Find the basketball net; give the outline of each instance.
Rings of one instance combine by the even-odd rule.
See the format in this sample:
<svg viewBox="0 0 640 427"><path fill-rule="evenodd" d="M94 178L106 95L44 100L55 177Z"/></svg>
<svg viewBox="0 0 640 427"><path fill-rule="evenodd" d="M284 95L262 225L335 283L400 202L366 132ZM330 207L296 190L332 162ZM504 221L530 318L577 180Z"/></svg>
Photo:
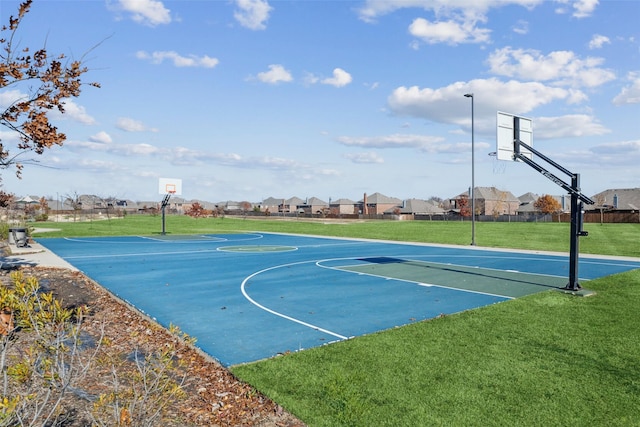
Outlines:
<svg viewBox="0 0 640 427"><path fill-rule="evenodd" d="M490 152L488 155L492 157L492 161L493 173L496 174L504 174L506 170L506 166L507 162L506 161L498 160L497 156L497 152Z"/></svg>

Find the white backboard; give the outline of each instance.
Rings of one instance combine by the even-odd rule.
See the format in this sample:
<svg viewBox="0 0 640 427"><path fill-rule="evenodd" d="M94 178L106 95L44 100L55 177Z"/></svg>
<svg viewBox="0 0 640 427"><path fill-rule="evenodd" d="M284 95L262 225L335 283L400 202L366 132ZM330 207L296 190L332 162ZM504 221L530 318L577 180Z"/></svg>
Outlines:
<svg viewBox="0 0 640 427"><path fill-rule="evenodd" d="M497 112L497 132L496 139L497 147L496 152L498 160L514 161L514 132L514 118L518 117L520 130L519 140L533 148L533 135L532 120L524 117L516 116L508 113ZM532 152L521 147L520 153L532 160Z"/></svg>
<svg viewBox="0 0 640 427"><path fill-rule="evenodd" d="M166 178L159 178L159 194L163 195L170 194L176 195L178 196L182 195L182 179Z"/></svg>

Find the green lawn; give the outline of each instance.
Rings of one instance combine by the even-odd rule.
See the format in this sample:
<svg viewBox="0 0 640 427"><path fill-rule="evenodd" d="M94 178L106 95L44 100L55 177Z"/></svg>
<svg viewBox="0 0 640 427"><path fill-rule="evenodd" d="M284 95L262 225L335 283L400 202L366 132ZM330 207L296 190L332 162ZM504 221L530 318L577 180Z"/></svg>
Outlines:
<svg viewBox="0 0 640 427"><path fill-rule="evenodd" d="M588 288L597 293L589 297L578 297L552 291L333 344L256 363L233 367L232 373L251 384L312 426L640 426L640 269L588 282ZM469 245L471 227L469 222L358 222L341 224L290 220L194 219L184 217L167 217L167 230L172 234L219 233L253 230ZM554 223L476 223L476 243L483 246L568 252L570 225ZM581 239L581 253L640 257L640 224L585 224L590 236ZM155 234L161 229L161 218L131 216L124 219L86 223L37 223L38 227L61 228L48 236L65 236Z"/></svg>
<svg viewBox="0 0 640 427"><path fill-rule="evenodd" d="M640 425L640 325L638 310L640 304L640 269L633 272L590 282L589 287L597 292L596 296L576 297L552 291L480 309L445 317L265 361L233 368L233 373L256 387L312 426L623 426Z"/></svg>
<svg viewBox="0 0 640 427"><path fill-rule="evenodd" d="M461 245L469 245L471 241L471 223L458 221L335 221L311 221L305 220L214 218L195 219L185 216L166 216L165 229L168 234L187 234L250 231L281 232L333 236ZM569 252L569 223L524 223L476 222L476 244L480 246ZM162 230L161 216L131 215L124 218L83 222L57 222L32 223L33 227L60 229L56 232L34 233L35 237L127 235L142 235L159 234ZM585 228L589 233L588 237L580 238L581 253L640 257L640 224L586 224Z"/></svg>

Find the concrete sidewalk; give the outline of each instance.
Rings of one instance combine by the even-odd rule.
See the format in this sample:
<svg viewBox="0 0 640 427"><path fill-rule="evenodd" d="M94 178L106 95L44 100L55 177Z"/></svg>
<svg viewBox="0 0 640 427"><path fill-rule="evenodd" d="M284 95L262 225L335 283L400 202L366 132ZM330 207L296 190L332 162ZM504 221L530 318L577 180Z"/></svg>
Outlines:
<svg viewBox="0 0 640 427"><path fill-rule="evenodd" d="M30 241L26 247L18 247L14 244L9 244L6 242L0 243L3 247L1 248L4 255L0 256L0 269L10 269L22 266L34 266L45 267L62 268L77 271L79 270L35 241Z"/></svg>

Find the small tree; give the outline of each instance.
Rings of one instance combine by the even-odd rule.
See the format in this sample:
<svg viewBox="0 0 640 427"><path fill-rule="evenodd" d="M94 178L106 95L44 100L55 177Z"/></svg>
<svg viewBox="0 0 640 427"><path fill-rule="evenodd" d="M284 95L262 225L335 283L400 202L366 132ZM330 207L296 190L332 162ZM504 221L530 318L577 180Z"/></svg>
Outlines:
<svg viewBox="0 0 640 427"><path fill-rule="evenodd" d="M73 210L74 222L77 220L78 215L82 209L82 204L80 196L77 192L72 193L74 194L68 194L65 199L65 203L71 206L72 210Z"/></svg>
<svg viewBox="0 0 640 427"><path fill-rule="evenodd" d="M0 285L0 426L53 426L84 425L128 427L166 425L165 421L171 416L170 410L185 397L184 387L189 385L188 370L191 362L180 357L180 349L196 341L171 324L169 331L173 339L159 350L153 351L135 348L133 362L119 350L112 347L112 340L105 335L104 323L99 336L90 336L85 328L85 321L92 311L87 307L67 308L49 292L43 292L36 278L25 276L21 270L11 274L11 286ZM93 420L92 424L86 423L87 418Z"/></svg>
<svg viewBox="0 0 640 427"><path fill-rule="evenodd" d="M544 214L550 214L559 213L563 210L560 204L553 196L549 195L543 195L537 199L534 203L534 208L540 212Z"/></svg>
<svg viewBox="0 0 640 427"><path fill-rule="evenodd" d="M246 216L247 214L251 209L252 204L250 202L246 201L242 201L240 204L240 207L242 211L243 216Z"/></svg>
<svg viewBox="0 0 640 427"><path fill-rule="evenodd" d="M39 199L37 207L39 211L39 212L36 217L36 221L44 221L48 220L50 209L47 199L44 196Z"/></svg>
<svg viewBox="0 0 640 427"><path fill-rule="evenodd" d="M202 218L210 215L210 211L206 210L199 202L193 202L190 207L185 210L185 214L191 217L196 218Z"/></svg>
<svg viewBox="0 0 640 427"><path fill-rule="evenodd" d="M9 208L13 203L15 198L14 194L10 193L6 193L5 191L0 190L0 208Z"/></svg>
<svg viewBox="0 0 640 427"><path fill-rule="evenodd" d="M461 197L457 200L457 204L459 208L460 214L463 217L470 217L471 215L471 209L469 205L469 199L466 197Z"/></svg>
<svg viewBox="0 0 640 427"><path fill-rule="evenodd" d="M23 165L16 160L22 153L33 152L40 155L47 149L57 145L61 146L66 139L66 135L58 131L57 127L51 124L48 117L49 113L56 108L61 114L65 112L65 99L79 97L82 85L81 76L89 70L83 66L82 60L67 62L65 55L51 56L44 47L31 54L29 48L16 45L18 27L31 7L32 0L25 0L19 7L17 17L9 16L9 25L0 27L0 90L10 87L20 92L4 111L0 110L0 124L20 136L16 152L10 152L8 147L0 138L0 169L6 169L12 165L16 166L16 175L20 178ZM100 87L98 83L89 83L90 86Z"/></svg>

